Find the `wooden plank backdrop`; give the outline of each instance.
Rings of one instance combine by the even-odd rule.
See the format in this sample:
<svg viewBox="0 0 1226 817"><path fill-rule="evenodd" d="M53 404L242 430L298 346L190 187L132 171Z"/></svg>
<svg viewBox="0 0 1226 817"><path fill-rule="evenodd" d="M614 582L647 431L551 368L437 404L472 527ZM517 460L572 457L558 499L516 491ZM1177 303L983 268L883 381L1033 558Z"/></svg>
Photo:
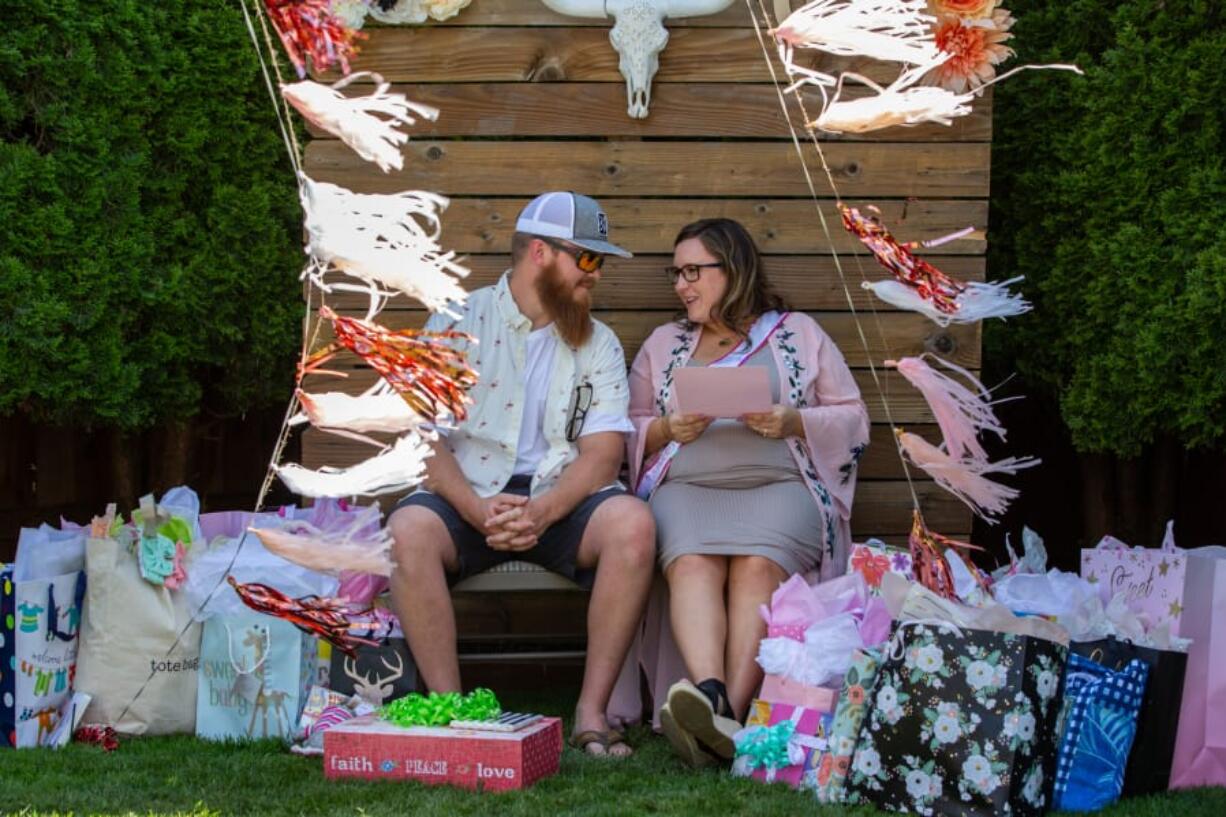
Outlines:
<svg viewBox="0 0 1226 817"><path fill-rule="evenodd" d="M889 129L857 137L822 137L819 142L830 177L805 131L799 134L819 200L814 202L747 8L739 2L718 15L667 22L671 38L659 61L647 120L629 119L624 84L605 21L562 17L535 0L480 0L442 25L371 27L353 69L376 71L412 99L441 108L440 118L414 128L402 171L385 174L321 132L313 132L305 154L308 175L361 192L436 191L453 198L444 216L442 245L468 256L469 289L491 284L509 264L508 248L516 214L528 199L547 189L572 189L598 198L609 214L612 240L636 253L634 260L611 259L595 296L596 314L619 334L630 359L651 329L673 317L677 301L663 274L677 228L700 217L725 216L744 222L760 244L774 284L795 308L811 313L839 345L856 375L873 420L872 444L862 463L852 526L857 538L876 535L896 542L909 528L912 496L887 421L939 440L925 401L900 377L880 367L883 359L932 351L974 370L980 366L980 327L943 327L872 300L859 284L885 275L842 228L833 202L838 195L857 206L876 205L897 235L904 240L934 237L972 224L978 229L967 238L941 246L933 255L940 268L967 280L983 280L990 165L991 95L975 102L975 112L952 125ZM952 535L966 536L972 522L966 509L930 481L915 479L913 487L931 527ZM360 443L310 429L302 435L303 462L309 467L350 465L370 454ZM888 83L889 66L807 52L804 64L828 72L854 70ZM375 376L352 361L340 361L346 379L311 376L307 388L360 392ZM415 302L392 303L380 319L393 327L420 327L426 315ZM788 103L793 124L816 116L818 97ZM365 299L341 294L330 301L342 313L362 314Z"/></svg>

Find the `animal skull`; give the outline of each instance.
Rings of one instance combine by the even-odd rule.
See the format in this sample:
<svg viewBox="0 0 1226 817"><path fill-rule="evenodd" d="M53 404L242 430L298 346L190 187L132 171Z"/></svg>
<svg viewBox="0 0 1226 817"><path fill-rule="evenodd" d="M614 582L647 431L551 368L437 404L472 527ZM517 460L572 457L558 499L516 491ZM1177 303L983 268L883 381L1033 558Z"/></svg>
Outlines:
<svg viewBox="0 0 1226 817"><path fill-rule="evenodd" d="M547 7L560 14L589 18L614 17L615 22L610 32L610 41L620 55L619 69L626 81L629 117L640 119L648 116L652 80L658 68L659 55L668 42L669 34L663 23L664 19L707 15L720 12L729 6L734 0L542 0Z"/></svg>

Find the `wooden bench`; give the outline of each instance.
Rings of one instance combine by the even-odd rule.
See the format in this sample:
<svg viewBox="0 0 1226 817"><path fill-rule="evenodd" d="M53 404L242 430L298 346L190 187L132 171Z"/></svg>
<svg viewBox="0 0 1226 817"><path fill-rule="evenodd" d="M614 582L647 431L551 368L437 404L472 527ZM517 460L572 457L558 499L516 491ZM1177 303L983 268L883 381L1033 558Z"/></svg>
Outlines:
<svg viewBox="0 0 1226 817"><path fill-rule="evenodd" d="M679 226L698 218L723 215L743 221L759 242L774 284L795 307L812 314L841 347L861 386L873 423L872 444L861 464L852 535L903 542L910 527L911 501L869 362L932 350L973 370L981 364L978 326L941 328L921 317L871 302L858 283L883 277L862 246L839 227L831 189L819 169L815 178L856 310L879 309L861 316L869 348L864 348L809 193L745 6L735 4L720 15L669 21L670 42L661 56L648 119L628 118L624 86L605 21L562 17L529 0L481 0L440 26L370 27L354 69L378 71L412 99L441 108L437 122L415 125L402 171L384 174L337 141L317 135L306 147L305 172L363 193L425 188L453 197L443 221L442 245L468 256L469 289L491 284L504 271L515 217L527 200L546 189L572 189L598 198L609 214L612 239L637 254L633 260L612 259L596 295L597 316L618 332L630 361L649 330L672 317L677 301L661 270L671 259L672 239ZM875 204L901 239L924 238L987 222L991 126L991 94L951 127L924 125L822 142L840 194L853 204ZM490 596L510 592L577 590L570 582L524 563L512 563L463 582L456 591ZM881 378L894 420L936 441L930 412L921 397L892 371ZM942 534L967 536L972 518L963 506L929 481L916 483L927 522ZM963 279L984 279L986 238L981 231L935 250L937 266ZM369 448L309 428L302 437L303 464L345 466L369 455ZM420 326L426 317L418 304L391 303L379 320L392 327ZM374 373L354 363L348 381L316 380L307 388L361 390L373 383ZM847 69L849 62L810 51L801 57L825 71ZM365 305L349 295L330 302L351 315ZM804 149L812 168L820 168L811 145ZM856 67L881 74L888 66Z"/></svg>

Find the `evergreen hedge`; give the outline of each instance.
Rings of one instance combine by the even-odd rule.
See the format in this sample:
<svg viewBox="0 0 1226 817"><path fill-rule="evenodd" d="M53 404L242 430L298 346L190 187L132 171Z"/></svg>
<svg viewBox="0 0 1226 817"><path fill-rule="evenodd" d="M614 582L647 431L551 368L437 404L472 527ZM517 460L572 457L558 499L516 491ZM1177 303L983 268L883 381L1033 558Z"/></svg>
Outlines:
<svg viewBox="0 0 1226 817"><path fill-rule="evenodd" d="M1077 449L1133 456L1162 436L1189 446L1220 445L1226 435L1226 18L1220 3L1201 0L1010 0L1006 5L1016 16L1016 62L1078 62L1086 77L1031 71L996 86L990 267L996 277L1025 274L1024 290L1035 304L1035 313L988 330L989 351L1058 398L1062 415Z"/></svg>
<svg viewBox="0 0 1226 817"><path fill-rule="evenodd" d="M5 31L0 39L0 368L0 414L22 411L44 421L136 429L209 411L236 413L289 395L302 308L296 276L301 264L300 217L292 173L238 5L225 0L152 3L133 0L0 0Z"/></svg>

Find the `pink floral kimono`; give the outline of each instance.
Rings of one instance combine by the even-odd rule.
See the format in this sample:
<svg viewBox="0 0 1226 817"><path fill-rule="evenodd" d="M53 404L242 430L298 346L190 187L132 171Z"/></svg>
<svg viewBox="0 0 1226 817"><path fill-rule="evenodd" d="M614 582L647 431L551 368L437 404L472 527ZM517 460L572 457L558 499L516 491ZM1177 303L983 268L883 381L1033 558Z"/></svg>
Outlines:
<svg viewBox="0 0 1226 817"><path fill-rule="evenodd" d="M805 438L791 438L788 445L812 497L826 520L820 576L821 580L845 573L851 542L849 522L854 492L857 464L869 441L869 420L855 380L836 345L812 318L802 313L765 314L755 326L771 349L780 375L781 401L800 410ZM630 373L630 416L635 429L628 442L631 485L645 500L661 479L663 470L653 458L643 460L647 426L655 417L677 410L671 388L673 370L686 365L698 343L700 328L688 331L674 322L657 328L645 342L636 357ZM609 716L616 722L637 722L641 709L638 678L639 666L645 671L654 700L653 724L658 728L658 710L669 686L686 675L669 626L667 587L661 576L657 576L644 620L610 702Z"/></svg>

